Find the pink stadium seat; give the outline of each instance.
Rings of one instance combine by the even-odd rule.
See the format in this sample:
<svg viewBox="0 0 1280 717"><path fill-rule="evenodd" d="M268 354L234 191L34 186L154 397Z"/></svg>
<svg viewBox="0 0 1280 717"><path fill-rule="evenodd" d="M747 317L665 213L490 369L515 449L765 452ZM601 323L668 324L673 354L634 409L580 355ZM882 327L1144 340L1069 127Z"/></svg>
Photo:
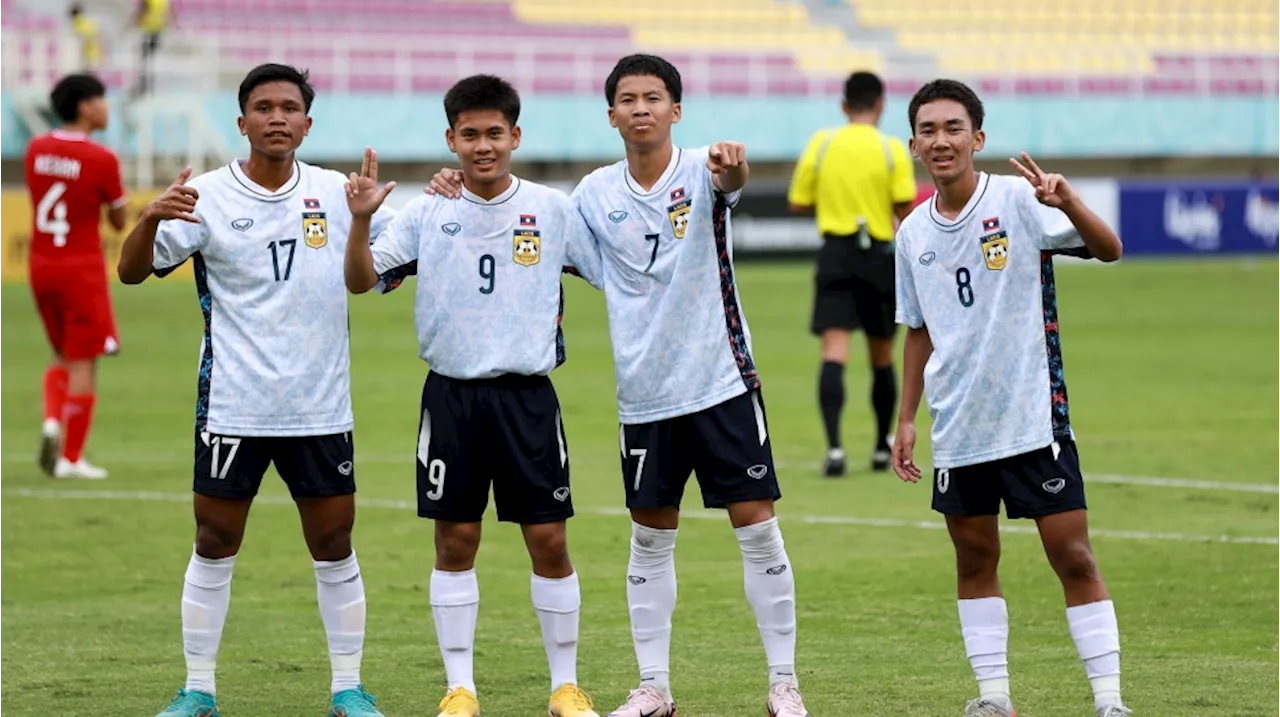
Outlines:
<svg viewBox="0 0 1280 717"><path fill-rule="evenodd" d="M272 0L271 13L286 16L281 22L262 25L262 0L171 0L175 31L208 40L234 62L245 67L275 59L308 68L319 89L442 92L463 72L487 71L517 78L524 89L545 93L594 92L617 58L636 49L627 27L581 24L527 24L516 17L511 2L468 2L464 0ZM1276 93L1277 57L1227 52L1207 59L1176 53L1154 54L1151 59L1153 69L1149 77L1102 75L1067 78L1050 75L978 78L975 83L982 94L1123 94L1133 92L1243 94ZM662 54L685 71L685 83L690 93L840 96L843 90L843 75L806 74L790 52L752 53L690 50ZM61 13L37 13L13 0L0 0L0 16L6 29L18 30L5 39L18 45L18 56L31 59L36 52L46 53L20 72L52 72L59 52L47 37L66 28ZM925 78L888 75L887 90L891 95L910 95ZM103 78L115 88L129 80L121 71L106 71ZM23 37L24 32L44 33L40 43Z"/></svg>

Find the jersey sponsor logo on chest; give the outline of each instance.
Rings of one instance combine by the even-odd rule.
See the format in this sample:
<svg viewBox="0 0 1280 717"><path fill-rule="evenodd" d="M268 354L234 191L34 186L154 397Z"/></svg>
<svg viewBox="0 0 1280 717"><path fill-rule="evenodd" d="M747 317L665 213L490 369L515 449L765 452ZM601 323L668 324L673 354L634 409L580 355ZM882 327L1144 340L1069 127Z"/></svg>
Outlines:
<svg viewBox="0 0 1280 717"><path fill-rule="evenodd" d="M692 201L686 194L684 187L679 187L670 191L670 199L671 203L667 208L670 222L676 239L682 239L685 235L687 230Z"/></svg>
<svg viewBox="0 0 1280 717"><path fill-rule="evenodd" d="M304 209L302 216L302 229L305 243L309 248L318 249L324 247L327 243L327 221L325 212L320 211L321 207L318 199L307 198L303 199Z"/></svg>
<svg viewBox="0 0 1280 717"><path fill-rule="evenodd" d="M532 266L539 263L541 251L540 232L536 227L536 215L528 214L521 214L518 228L514 231L513 248L513 259L515 263L524 266Z"/></svg>
<svg viewBox="0 0 1280 717"><path fill-rule="evenodd" d="M982 220L983 234L980 238L984 264L989 270L1000 271L1006 268L1009 258L1009 242L1007 233L1000 226L1000 222L998 216Z"/></svg>

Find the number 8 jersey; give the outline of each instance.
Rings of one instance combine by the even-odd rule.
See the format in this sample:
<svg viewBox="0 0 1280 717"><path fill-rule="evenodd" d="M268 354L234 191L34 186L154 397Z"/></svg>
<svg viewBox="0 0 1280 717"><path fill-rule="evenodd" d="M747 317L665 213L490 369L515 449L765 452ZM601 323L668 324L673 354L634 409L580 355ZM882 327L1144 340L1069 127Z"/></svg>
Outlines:
<svg viewBox="0 0 1280 717"><path fill-rule="evenodd" d="M349 374L349 325L344 273L344 254L351 221L344 190L346 179L341 173L295 162L292 177L274 193L247 178L238 161L187 181L199 194L195 212L199 225L178 220L162 221L155 242L153 266L156 276L164 276L191 258L204 324L198 371L197 429L221 436L318 436L346 432L353 428ZM383 208L374 218L374 232L388 223L394 212Z"/></svg>
<svg viewBox="0 0 1280 717"><path fill-rule="evenodd" d="M934 468L945 469L983 463L1036 450L1072 436L1058 326L1053 255L1089 256L1082 240L1063 212L1040 205L1026 179L982 173L967 207L952 221L937 212L936 198L916 208L902 223L896 236L896 322L915 328L927 327L934 349L924 370L927 399L933 420L932 440Z"/></svg>

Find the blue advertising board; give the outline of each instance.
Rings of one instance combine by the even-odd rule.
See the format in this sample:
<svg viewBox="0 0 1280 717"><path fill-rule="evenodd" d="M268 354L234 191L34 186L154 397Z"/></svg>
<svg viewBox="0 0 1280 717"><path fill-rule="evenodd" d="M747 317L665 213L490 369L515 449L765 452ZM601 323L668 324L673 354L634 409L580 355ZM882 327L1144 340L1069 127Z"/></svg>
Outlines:
<svg viewBox="0 0 1280 717"><path fill-rule="evenodd" d="M1276 253L1280 219L1277 180L1241 181L1192 181L1122 182L1119 186L1119 233L1124 243L1126 254Z"/></svg>

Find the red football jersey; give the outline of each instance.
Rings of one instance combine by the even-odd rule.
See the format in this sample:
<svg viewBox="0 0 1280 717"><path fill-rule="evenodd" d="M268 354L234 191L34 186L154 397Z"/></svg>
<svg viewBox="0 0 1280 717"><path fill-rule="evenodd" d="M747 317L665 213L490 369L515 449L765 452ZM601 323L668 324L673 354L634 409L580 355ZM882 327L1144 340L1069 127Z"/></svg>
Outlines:
<svg viewBox="0 0 1280 717"><path fill-rule="evenodd" d="M34 218L30 251L32 255L51 260L101 254L101 205L122 206L127 200L122 184L119 162L114 152L81 134L56 131L32 139L25 156L25 175L34 210Z"/></svg>

